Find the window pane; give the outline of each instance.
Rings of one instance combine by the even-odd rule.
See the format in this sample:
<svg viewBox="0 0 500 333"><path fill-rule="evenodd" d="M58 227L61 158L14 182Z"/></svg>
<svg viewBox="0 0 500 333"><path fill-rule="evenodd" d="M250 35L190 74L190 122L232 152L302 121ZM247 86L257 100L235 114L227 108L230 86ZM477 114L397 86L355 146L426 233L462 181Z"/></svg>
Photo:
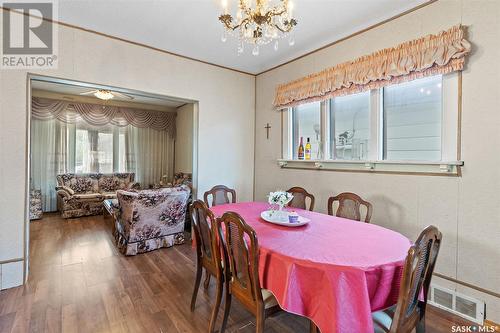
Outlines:
<svg viewBox="0 0 500 333"><path fill-rule="evenodd" d="M97 152L99 168L98 171L101 173L113 173L113 133L98 133L98 150Z"/></svg>
<svg viewBox="0 0 500 333"><path fill-rule="evenodd" d="M330 153L334 159L351 160L367 160L369 136L370 134L369 128L370 120L369 116L370 108L370 91L362 93L339 97L334 98L330 100L330 145L331 149Z"/></svg>
<svg viewBox="0 0 500 333"><path fill-rule="evenodd" d="M124 133L120 133L119 136L119 161L118 165L119 169L119 172L127 172L126 167L126 149L125 144L126 146L125 139L125 135Z"/></svg>
<svg viewBox="0 0 500 333"><path fill-rule="evenodd" d="M442 107L442 76L434 76L384 88L383 93L384 123L384 158L390 160L408 160L437 161L441 160L441 129Z"/></svg>
<svg viewBox="0 0 500 333"><path fill-rule="evenodd" d="M76 129L75 150L75 173L86 173L90 172L89 165L90 167L90 146L88 136L88 131L84 130Z"/></svg>
<svg viewBox="0 0 500 333"><path fill-rule="evenodd" d="M91 173L95 172L106 173L113 173L113 134L111 128L105 127L97 128L81 123L77 125L75 140L75 173Z"/></svg>
<svg viewBox="0 0 500 333"><path fill-rule="evenodd" d="M311 144L311 159L320 159L320 139L321 141L320 132L320 121L321 117L320 108L320 102L314 102L301 105L293 109L293 122L294 126L293 131L293 155L295 159L298 158L297 153L301 138L303 138L304 149L308 138Z"/></svg>

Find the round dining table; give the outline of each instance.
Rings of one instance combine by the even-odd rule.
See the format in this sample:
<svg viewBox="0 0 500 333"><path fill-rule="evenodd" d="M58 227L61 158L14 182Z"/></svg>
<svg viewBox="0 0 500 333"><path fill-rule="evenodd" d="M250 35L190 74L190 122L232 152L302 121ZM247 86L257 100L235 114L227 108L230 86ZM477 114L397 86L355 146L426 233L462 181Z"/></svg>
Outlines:
<svg viewBox="0 0 500 333"><path fill-rule="evenodd" d="M281 308L288 312L304 316L312 320L322 333L342 332L347 333L370 333L374 331L371 313L393 305L397 302L400 283L405 258L412 243L401 234L374 224L365 223L304 210L294 209L300 216L310 219L308 224L298 227L281 226L267 222L261 218L261 212L269 209L271 205L261 202L245 202L215 206L210 208L217 218L227 211L237 212L256 232L259 244L259 275L261 286L274 294Z"/></svg>

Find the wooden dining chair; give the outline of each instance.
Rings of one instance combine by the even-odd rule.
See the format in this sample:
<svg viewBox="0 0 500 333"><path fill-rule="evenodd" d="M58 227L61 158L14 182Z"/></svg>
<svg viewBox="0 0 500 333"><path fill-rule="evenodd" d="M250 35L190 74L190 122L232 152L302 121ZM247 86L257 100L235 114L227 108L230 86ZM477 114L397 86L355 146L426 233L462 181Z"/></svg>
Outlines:
<svg viewBox="0 0 500 333"><path fill-rule="evenodd" d="M303 209L306 210L313 211L314 207L315 199L314 195L311 194L301 187L293 187L286 191L292 194L293 195L293 199L289 202L288 206L290 207ZM309 207L307 208L306 202L306 198L308 198L310 202L309 203Z"/></svg>
<svg viewBox="0 0 500 333"><path fill-rule="evenodd" d="M404 333L412 332L415 328L417 333L421 332L425 332L425 312L430 283L441 244L442 235L435 226L429 226L422 231L414 245L409 248L404 267L400 287L398 301L395 306L385 310L376 312L372 314L375 330L375 332ZM424 299L419 299L421 294Z"/></svg>
<svg viewBox="0 0 500 333"><path fill-rule="evenodd" d="M224 256L226 284L225 285L225 301L223 321L220 333L223 333L225 330L233 296L250 312L256 317L256 333L260 333L264 332L264 322L266 317L279 309L277 301L273 294L269 291L261 288L260 284L258 271L259 257L259 249L257 237L255 232L243 219L240 215L234 212L226 212L217 221L219 236L222 244Z"/></svg>
<svg viewBox="0 0 500 333"><path fill-rule="evenodd" d="M218 205L232 203L236 203L236 191L227 187L224 185L217 185L208 191L204 193L204 201L206 205L210 207ZM211 205L209 203L209 196L212 196ZM229 195L232 195L230 200Z"/></svg>
<svg viewBox="0 0 500 333"><path fill-rule="evenodd" d="M361 197L356 194L348 192L345 192L333 197L328 198L328 214L334 216L345 218L353 220L361 221L361 215L360 206L362 205L366 207L366 214L364 222L369 223L371 218L373 209L371 203L362 199ZM338 207L334 215L333 206L335 202L338 202Z"/></svg>
<svg viewBox="0 0 500 333"><path fill-rule="evenodd" d="M206 276L204 287L207 288L210 280L210 276L214 276L216 281L216 297L209 324L209 333L213 333L222 297L224 280L221 251L216 224L216 220L213 214L203 201L197 200L191 204L190 208L196 244L196 250L197 258L195 283L191 303L191 311L194 311L202 274L204 268Z"/></svg>

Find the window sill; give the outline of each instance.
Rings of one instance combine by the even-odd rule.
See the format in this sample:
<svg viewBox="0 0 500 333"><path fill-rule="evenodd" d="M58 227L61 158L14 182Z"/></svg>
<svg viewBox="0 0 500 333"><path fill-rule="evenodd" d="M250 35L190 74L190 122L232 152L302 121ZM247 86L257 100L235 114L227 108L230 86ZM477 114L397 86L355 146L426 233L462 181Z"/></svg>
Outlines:
<svg viewBox="0 0 500 333"><path fill-rule="evenodd" d="M278 159L278 164L281 168L286 169L318 170L329 171L360 172L383 173L406 174L436 175L441 176L460 176L461 172L460 168L464 165L464 161L442 161L438 162L422 161L362 161L340 160L300 160Z"/></svg>

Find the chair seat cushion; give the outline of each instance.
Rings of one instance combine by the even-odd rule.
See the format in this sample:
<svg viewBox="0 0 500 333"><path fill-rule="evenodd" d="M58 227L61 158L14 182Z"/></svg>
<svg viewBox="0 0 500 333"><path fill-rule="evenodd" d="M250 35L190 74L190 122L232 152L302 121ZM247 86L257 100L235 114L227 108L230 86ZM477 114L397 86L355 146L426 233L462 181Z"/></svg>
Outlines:
<svg viewBox="0 0 500 333"><path fill-rule="evenodd" d="M78 199L90 200L95 199L102 199L102 195L99 193L83 193L79 194L75 194L74 193L73 198Z"/></svg>
<svg viewBox="0 0 500 333"><path fill-rule="evenodd" d="M101 192L100 194L106 199L113 199L117 198L116 192Z"/></svg>
<svg viewBox="0 0 500 333"><path fill-rule="evenodd" d="M374 332L377 333L385 333L389 332L394 314L396 306L393 306L386 309L372 313L372 317L374 326Z"/></svg>
<svg viewBox="0 0 500 333"><path fill-rule="evenodd" d="M262 295L264 301L265 307L265 309L268 309L278 305L278 303L275 297L269 290L265 289L261 289Z"/></svg>

